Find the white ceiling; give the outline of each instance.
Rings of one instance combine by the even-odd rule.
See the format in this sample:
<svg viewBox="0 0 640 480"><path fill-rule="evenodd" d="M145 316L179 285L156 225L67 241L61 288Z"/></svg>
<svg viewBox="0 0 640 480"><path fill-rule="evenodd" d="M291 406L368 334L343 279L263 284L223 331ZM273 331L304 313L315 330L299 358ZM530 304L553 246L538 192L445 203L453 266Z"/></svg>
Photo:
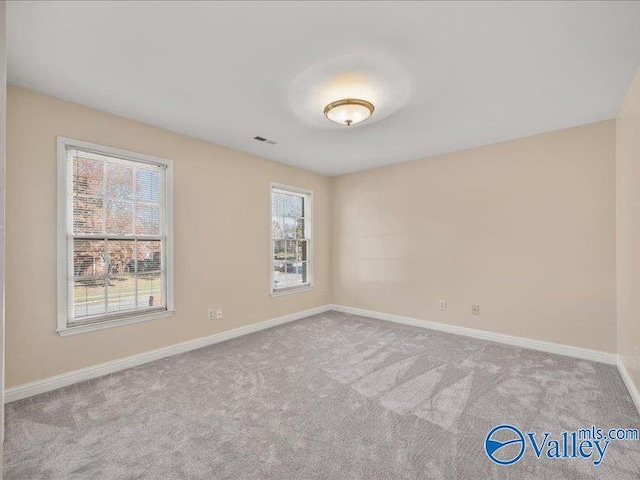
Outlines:
<svg viewBox="0 0 640 480"><path fill-rule="evenodd" d="M425 157L614 117L640 60L640 2L453 2L449 3L353 2L246 2L224 3L157 2L19 2L8 2L8 74L10 83L150 124L321 173L333 175ZM363 96L377 104L373 118L355 127L339 127L322 117L323 105L344 95ZM277 141L275 146L252 140L257 135Z"/></svg>

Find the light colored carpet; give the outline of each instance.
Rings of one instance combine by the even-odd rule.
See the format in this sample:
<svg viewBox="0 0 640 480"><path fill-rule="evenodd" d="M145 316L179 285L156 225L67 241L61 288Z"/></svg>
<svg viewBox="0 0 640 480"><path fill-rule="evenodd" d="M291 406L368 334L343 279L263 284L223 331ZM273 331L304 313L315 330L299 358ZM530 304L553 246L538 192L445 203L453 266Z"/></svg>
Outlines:
<svg viewBox="0 0 640 480"><path fill-rule="evenodd" d="M557 432L596 425L600 427L639 427L640 419L615 367L334 312L330 312L7 405L6 480L179 479L481 479L530 480L577 479L629 480L640 478L640 442L612 443L602 464L596 469L589 460L539 459L528 453L515 465L504 467L493 464L484 453L484 439L491 427L509 422L525 430Z"/></svg>

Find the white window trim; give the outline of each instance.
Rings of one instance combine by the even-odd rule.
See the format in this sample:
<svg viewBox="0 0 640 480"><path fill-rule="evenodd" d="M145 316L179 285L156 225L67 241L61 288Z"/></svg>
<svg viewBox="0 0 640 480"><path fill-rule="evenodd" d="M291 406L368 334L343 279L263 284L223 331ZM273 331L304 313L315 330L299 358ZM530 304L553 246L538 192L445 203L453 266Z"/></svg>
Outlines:
<svg viewBox="0 0 640 480"><path fill-rule="evenodd" d="M274 182L270 182L269 195L269 223L270 255L270 285L269 289L271 297L276 297L312 291L314 287L314 253L315 241L313 228L314 224L313 220L314 216L314 204L313 200L314 192L311 190ZM285 289L275 290L273 286L274 282L274 258L274 243L272 227L273 197L273 188L290 191L308 196L305 214L306 223L305 229L308 233L310 247L308 253L308 261L307 261L309 284L298 287L293 287Z"/></svg>
<svg viewBox="0 0 640 480"><path fill-rule="evenodd" d="M171 316L175 312L174 295L173 198L173 161L166 159L63 137L57 137L57 242L57 333L62 336L72 335L151 320ZM90 323L75 325L68 325L68 288L67 229L66 220L68 196L66 179L68 173L67 146L77 147L131 160L136 162L166 166L165 180L166 222L165 226L166 230L165 255L166 267L166 310L151 312L134 313L128 316Z"/></svg>

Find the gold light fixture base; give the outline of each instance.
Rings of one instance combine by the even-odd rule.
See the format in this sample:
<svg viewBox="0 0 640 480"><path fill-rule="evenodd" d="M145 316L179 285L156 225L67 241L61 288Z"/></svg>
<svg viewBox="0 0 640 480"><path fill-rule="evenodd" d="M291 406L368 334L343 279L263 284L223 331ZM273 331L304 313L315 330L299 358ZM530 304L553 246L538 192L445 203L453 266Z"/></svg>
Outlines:
<svg viewBox="0 0 640 480"><path fill-rule="evenodd" d="M374 104L365 100L352 98L348 98L335 101L327 105L324 110L324 115L332 122L348 126L362 122L369 118L373 113L375 109Z"/></svg>

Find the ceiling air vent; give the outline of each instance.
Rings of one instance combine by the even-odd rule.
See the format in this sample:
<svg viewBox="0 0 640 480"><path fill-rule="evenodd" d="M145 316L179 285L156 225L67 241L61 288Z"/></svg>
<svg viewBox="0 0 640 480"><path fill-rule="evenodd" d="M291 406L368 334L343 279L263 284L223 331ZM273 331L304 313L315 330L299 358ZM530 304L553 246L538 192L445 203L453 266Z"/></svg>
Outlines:
<svg viewBox="0 0 640 480"><path fill-rule="evenodd" d="M266 143L270 145L275 145L277 142L274 141L260 136L255 136L254 139L261 142Z"/></svg>

